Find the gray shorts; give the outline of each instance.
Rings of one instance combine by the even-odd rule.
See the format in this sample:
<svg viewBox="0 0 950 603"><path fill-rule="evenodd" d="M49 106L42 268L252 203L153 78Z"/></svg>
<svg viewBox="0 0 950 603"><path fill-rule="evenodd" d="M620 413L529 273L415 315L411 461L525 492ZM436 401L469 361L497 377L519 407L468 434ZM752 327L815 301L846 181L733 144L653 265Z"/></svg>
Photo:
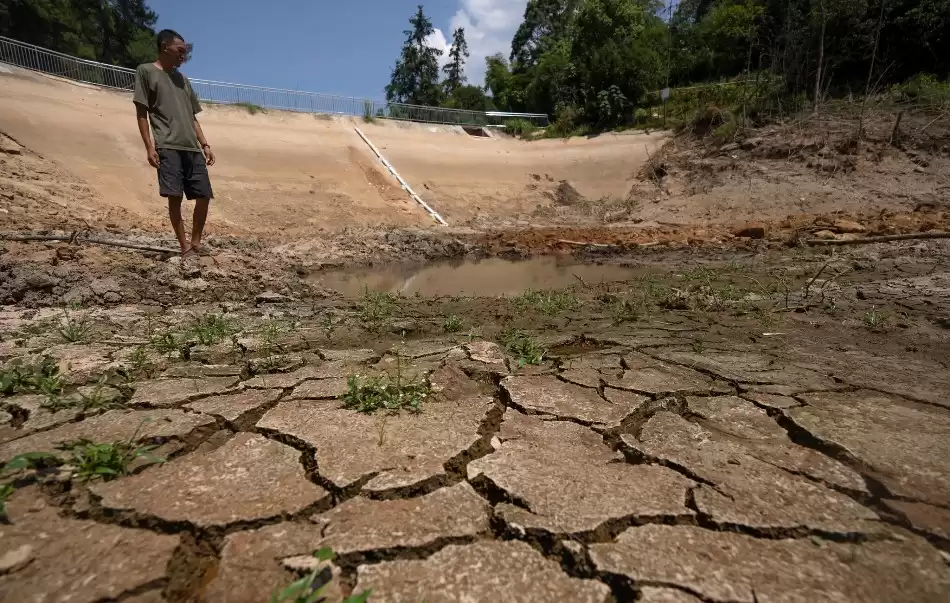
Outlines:
<svg viewBox="0 0 950 603"><path fill-rule="evenodd" d="M158 179L160 197L185 197L190 200L201 198L212 199L213 193L207 167L203 153L199 151L186 151L174 149L157 148L159 158Z"/></svg>

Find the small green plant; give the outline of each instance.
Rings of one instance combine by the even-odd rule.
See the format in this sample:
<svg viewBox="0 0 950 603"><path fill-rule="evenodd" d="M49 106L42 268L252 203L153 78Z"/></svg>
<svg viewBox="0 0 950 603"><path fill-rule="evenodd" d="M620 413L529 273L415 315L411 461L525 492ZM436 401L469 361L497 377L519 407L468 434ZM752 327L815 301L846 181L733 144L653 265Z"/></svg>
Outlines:
<svg viewBox="0 0 950 603"><path fill-rule="evenodd" d="M613 321L616 326L628 322L636 322L640 320L643 313L645 302L641 299L632 301L625 298L617 298L613 301L612 308Z"/></svg>
<svg viewBox="0 0 950 603"><path fill-rule="evenodd" d="M459 333L463 328L463 320L454 314L445 318L442 325L442 328L445 333Z"/></svg>
<svg viewBox="0 0 950 603"><path fill-rule="evenodd" d="M168 329L157 334L153 334L150 338L150 345L158 352L167 356L171 355L182 350L183 344L183 338L170 329Z"/></svg>
<svg viewBox="0 0 950 603"><path fill-rule="evenodd" d="M6 510L5 506L6 502L12 495L15 491L15 487L11 484L0 485L0 520L6 520L7 518Z"/></svg>
<svg viewBox="0 0 950 603"><path fill-rule="evenodd" d="M92 327L88 314L82 313L78 314L70 312L67 308L63 308L63 317L57 327L57 332L64 341L71 343L79 342L85 339ZM77 308L73 306L74 312Z"/></svg>
<svg viewBox="0 0 950 603"><path fill-rule="evenodd" d="M396 414L401 410L407 410L414 413L421 412L421 405L431 393L431 387L425 380L417 377L408 380L402 373L402 355L396 354L397 364L395 374L384 376L373 375L365 378L358 375L348 376L348 391L341 397L344 408L368 414L381 410Z"/></svg>
<svg viewBox="0 0 950 603"><path fill-rule="evenodd" d="M214 345L229 338L235 331L232 323L219 314L211 313L207 313L199 317L200 316L196 316L189 332L203 345Z"/></svg>
<svg viewBox="0 0 950 603"><path fill-rule="evenodd" d="M884 327L884 326L890 318L888 314L883 312L879 312L872 307L871 311L864 314L863 319L864 324L871 330L879 330Z"/></svg>
<svg viewBox="0 0 950 603"><path fill-rule="evenodd" d="M374 330L379 329L382 324L395 313L396 305L396 298L391 294L383 292L369 290L368 287L364 287L360 300L357 305L361 322L362 322Z"/></svg>
<svg viewBox="0 0 950 603"><path fill-rule="evenodd" d="M694 353L702 355L706 350L706 345L704 340L700 339L693 339L691 346Z"/></svg>
<svg viewBox="0 0 950 603"><path fill-rule="evenodd" d="M325 547L315 551L311 554L321 563L304 577L281 589L276 589L271 595L268 603L321 603L325 601L324 591L332 580L332 569L325 563L333 560L335 556L331 548ZM372 591L367 590L357 595L353 595L344 599L341 603L366 603Z"/></svg>
<svg viewBox="0 0 950 603"><path fill-rule="evenodd" d="M158 446L153 445L137 446L133 443L137 433L127 441L112 443L96 443L87 439L82 439L64 444L61 448L69 452L68 463L76 469L76 476L83 481L89 481L97 479L109 481L127 474L131 463L140 459L148 464L165 462L163 458L153 456L149 453Z"/></svg>
<svg viewBox="0 0 950 603"><path fill-rule="evenodd" d="M572 294L567 292L551 291L541 291L529 290L521 295L512 298L512 302L518 310L524 312L531 308L542 314L552 316L573 310L578 306L578 299Z"/></svg>
<svg viewBox="0 0 950 603"><path fill-rule="evenodd" d="M522 331L515 329L506 329L499 335L499 341L506 351L516 359L517 365L520 368L526 365L539 365L544 361L547 351L541 346L531 337Z"/></svg>
<svg viewBox="0 0 950 603"><path fill-rule="evenodd" d="M155 372L155 366L149 359L147 350L145 346L137 346L127 358L127 365L123 367L125 376L128 381L134 381L142 379L149 379L153 377Z"/></svg>
<svg viewBox="0 0 950 603"><path fill-rule="evenodd" d="M74 408L80 409L85 413L95 413L112 409L124 408L125 406L120 397L114 394L114 390L108 384L110 374L103 374L89 393L78 391L68 397L50 396L42 406L53 412Z"/></svg>
<svg viewBox="0 0 950 603"><path fill-rule="evenodd" d="M254 115L258 113L262 113L266 112L262 106L248 102L240 102L232 104L237 107L241 107L247 110L250 115Z"/></svg>
<svg viewBox="0 0 950 603"><path fill-rule="evenodd" d="M23 359L14 359L0 370L0 394L35 393L45 394L50 397L58 396L63 390L65 386L65 379L59 372L58 362L53 358L45 355L31 360Z"/></svg>

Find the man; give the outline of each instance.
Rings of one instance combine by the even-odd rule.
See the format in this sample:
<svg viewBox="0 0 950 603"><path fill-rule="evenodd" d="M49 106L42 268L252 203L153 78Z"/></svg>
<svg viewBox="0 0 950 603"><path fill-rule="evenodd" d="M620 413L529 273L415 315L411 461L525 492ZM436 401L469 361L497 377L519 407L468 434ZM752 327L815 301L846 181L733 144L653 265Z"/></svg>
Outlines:
<svg viewBox="0 0 950 603"><path fill-rule="evenodd" d="M136 108L138 128L147 152L147 162L158 171L159 194L167 199L170 220L180 245L182 258L187 259L208 253L200 243L210 201L213 195L207 168L215 164L215 157L195 116L202 109L189 81L178 69L186 60L188 48L182 36L172 30L163 30L157 34L158 59L154 63L141 64L136 71L134 101ZM181 216L182 195L195 202L191 238L187 238Z"/></svg>

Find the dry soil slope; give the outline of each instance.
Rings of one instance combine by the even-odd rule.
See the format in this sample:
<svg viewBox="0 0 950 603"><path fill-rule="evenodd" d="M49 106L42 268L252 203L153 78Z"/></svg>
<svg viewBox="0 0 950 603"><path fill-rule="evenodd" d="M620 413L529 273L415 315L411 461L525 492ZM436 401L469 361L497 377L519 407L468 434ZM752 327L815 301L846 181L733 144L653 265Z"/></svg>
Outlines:
<svg viewBox="0 0 950 603"><path fill-rule="evenodd" d="M566 179L585 197L624 196L647 154L663 143L662 135L610 135L597 138L527 143L506 138L473 138L455 128L386 122L365 125L362 120L273 111L255 115L234 107L208 106L200 119L219 159L212 172L216 196L213 231L221 233L303 237L322 228L375 225L411 226L432 223L379 165L352 128L359 125L416 190L452 223L459 224L478 216L506 217L531 211L544 202L559 180ZM86 211L86 217L125 215L143 229L164 228L164 206L156 197L155 178L144 157L134 122L134 110L129 95L67 82L16 69L0 70L0 129L33 152L53 162L93 190L81 201L84 206L100 204L102 212ZM16 189L30 175L0 173L0 185Z"/></svg>

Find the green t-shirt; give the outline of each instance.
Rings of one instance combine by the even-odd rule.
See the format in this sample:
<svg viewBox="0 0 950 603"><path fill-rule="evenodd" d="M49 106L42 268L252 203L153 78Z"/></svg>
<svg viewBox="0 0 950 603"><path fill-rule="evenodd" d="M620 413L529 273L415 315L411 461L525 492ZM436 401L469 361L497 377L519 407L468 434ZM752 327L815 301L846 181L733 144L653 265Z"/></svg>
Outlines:
<svg viewBox="0 0 950 603"><path fill-rule="evenodd" d="M197 97L188 79L176 69L169 73L151 63L140 65L136 70L134 102L148 109L155 146L157 148L184 150L200 150L193 122L196 114L202 110Z"/></svg>

